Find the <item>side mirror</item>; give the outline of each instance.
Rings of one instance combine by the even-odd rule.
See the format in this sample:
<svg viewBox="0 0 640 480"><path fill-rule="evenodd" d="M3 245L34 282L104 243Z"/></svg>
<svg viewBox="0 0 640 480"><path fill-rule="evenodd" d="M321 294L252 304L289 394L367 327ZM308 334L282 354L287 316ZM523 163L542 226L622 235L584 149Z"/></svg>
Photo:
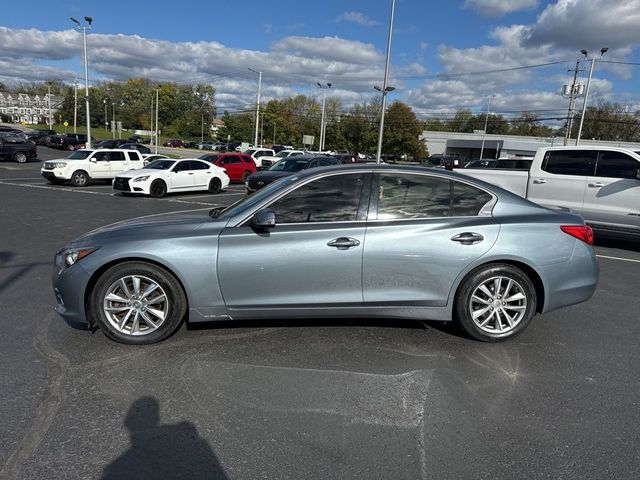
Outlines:
<svg viewBox="0 0 640 480"><path fill-rule="evenodd" d="M92 158L91 157L90 162L97 163L97 159L96 158Z"/></svg>
<svg viewBox="0 0 640 480"><path fill-rule="evenodd" d="M275 227L276 225L275 213L270 210L261 210L254 214L254 215L250 224L254 227L262 229L266 229Z"/></svg>

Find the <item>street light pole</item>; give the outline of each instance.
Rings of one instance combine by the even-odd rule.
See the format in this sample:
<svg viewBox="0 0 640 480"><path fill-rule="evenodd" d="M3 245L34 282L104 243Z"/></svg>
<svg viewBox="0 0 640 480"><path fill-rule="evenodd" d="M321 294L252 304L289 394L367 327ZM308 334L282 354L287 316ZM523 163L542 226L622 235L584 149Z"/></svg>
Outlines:
<svg viewBox="0 0 640 480"><path fill-rule="evenodd" d="M159 143L158 134L159 129L158 126L158 110L159 92L160 86L157 86L156 91L156 97L155 128L155 154L158 154L158 141Z"/></svg>
<svg viewBox="0 0 640 480"><path fill-rule="evenodd" d="M51 100L51 85L48 81L47 85L48 87L48 97L49 123L49 129L52 130L52 119Z"/></svg>
<svg viewBox="0 0 640 480"><path fill-rule="evenodd" d="M323 90L322 110L321 115L320 137L319 142L319 150L323 152L325 145L326 125L325 118L325 114L326 94L327 90L331 88L332 83L326 83L326 86L318 82L316 82L319 88Z"/></svg>
<svg viewBox="0 0 640 480"><path fill-rule="evenodd" d="M262 72L249 68L247 69L257 74L258 74L258 85L257 96L256 107L255 128L254 143L254 147L257 147L258 143L259 119L260 106L261 86Z"/></svg>
<svg viewBox="0 0 640 480"><path fill-rule="evenodd" d="M74 133L77 133L77 91L78 89L77 78L74 78L74 128Z"/></svg>
<svg viewBox="0 0 640 480"><path fill-rule="evenodd" d="M105 114L105 130L109 130L108 129L107 104L106 99L103 99L104 108Z"/></svg>
<svg viewBox="0 0 640 480"><path fill-rule="evenodd" d="M480 160L484 159L483 158L483 154L485 142L485 137L488 124L488 117L490 108L491 98L495 97L495 95L491 95L493 96L488 97L487 109L485 117L485 121L482 139L481 149L480 156Z"/></svg>
<svg viewBox="0 0 640 480"><path fill-rule="evenodd" d="M386 57L383 86L381 90L382 96L381 117L380 122L378 143L376 159L376 163L380 164L382 146L384 127L384 119L386 107L386 97L388 92L394 89L389 90L388 83L388 76L390 60L392 38L395 7L395 0L391 0L391 10L388 37ZM380 90L378 87L377 90Z"/></svg>
<svg viewBox="0 0 640 480"><path fill-rule="evenodd" d="M112 102L112 139L116 140L115 139L116 126L115 107L115 102Z"/></svg>
<svg viewBox="0 0 640 480"><path fill-rule="evenodd" d="M586 87L581 117L578 133L576 140L576 146L579 144L581 137L583 125L586 109L590 87L590 84L596 58L592 56L588 79ZM603 47L600 51L600 58L608 51L608 47ZM587 50L584 49L580 52L587 58Z"/></svg>
<svg viewBox="0 0 640 480"><path fill-rule="evenodd" d="M85 26L81 26L80 22L73 17L69 18L77 25L77 30L82 30L83 34L84 57L85 77L85 96L87 123L87 135L86 148L91 148L91 137L90 114L89 92L88 71L87 39L86 30L90 29L93 20L92 17L85 16L84 20L89 24Z"/></svg>

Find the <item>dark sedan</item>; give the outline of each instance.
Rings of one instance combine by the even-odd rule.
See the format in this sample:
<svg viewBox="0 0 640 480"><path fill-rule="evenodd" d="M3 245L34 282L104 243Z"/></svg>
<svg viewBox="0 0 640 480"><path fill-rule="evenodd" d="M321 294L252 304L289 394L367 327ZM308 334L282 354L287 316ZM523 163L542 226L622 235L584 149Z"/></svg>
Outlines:
<svg viewBox="0 0 640 480"><path fill-rule="evenodd" d="M118 148L130 150L137 150L142 154L149 154L151 153L151 149L149 147L142 144L136 143L125 143L118 147Z"/></svg>
<svg viewBox="0 0 640 480"><path fill-rule="evenodd" d="M247 194L251 194L276 180L304 170L318 167L339 165L340 161L334 157L307 155L297 155L299 156L288 157L281 160L276 163L267 170L255 173L249 176L245 183L246 190Z"/></svg>
<svg viewBox="0 0 640 480"><path fill-rule="evenodd" d="M468 335L483 341L499 341L513 337L525 329L535 315L590 299L597 285L598 273L591 230L577 214L549 210L490 184L462 175L441 170L383 165L363 165L313 169L283 178L233 206L211 210L208 215L196 212L127 221L97 229L70 243L56 254L53 281L57 313L72 321L85 321L99 328L110 338L123 343L148 344L166 339L187 317L190 323L249 319L356 318L364 317L456 320ZM548 328L551 317L538 328Z"/></svg>

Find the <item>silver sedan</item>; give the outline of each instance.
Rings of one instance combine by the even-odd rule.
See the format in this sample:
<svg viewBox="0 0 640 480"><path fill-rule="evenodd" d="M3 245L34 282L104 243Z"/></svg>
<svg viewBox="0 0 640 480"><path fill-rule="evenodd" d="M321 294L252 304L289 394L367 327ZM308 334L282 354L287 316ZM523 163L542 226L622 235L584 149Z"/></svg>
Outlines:
<svg viewBox="0 0 640 480"><path fill-rule="evenodd" d="M147 344L166 339L186 319L191 322L238 319L369 317L456 320L471 337L486 341L498 341L513 337L527 327L534 315L588 300L597 286L598 268L593 250L591 230L579 215L547 209L487 183L451 172L423 168L377 165L324 167L282 179L224 210L120 223L98 229L72 242L56 254L53 284L57 300L56 312L69 319L99 326L107 336L122 343Z"/></svg>

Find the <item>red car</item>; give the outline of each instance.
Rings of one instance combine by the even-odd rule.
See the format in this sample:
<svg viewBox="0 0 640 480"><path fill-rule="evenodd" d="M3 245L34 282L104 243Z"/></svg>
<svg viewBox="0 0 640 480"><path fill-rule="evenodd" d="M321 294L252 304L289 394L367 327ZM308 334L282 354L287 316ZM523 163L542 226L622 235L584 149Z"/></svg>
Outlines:
<svg viewBox="0 0 640 480"><path fill-rule="evenodd" d="M184 144L181 140L175 139L174 140L170 140L164 143L163 146L168 147L179 148L184 146Z"/></svg>
<svg viewBox="0 0 640 480"><path fill-rule="evenodd" d="M217 166L225 169L228 176L232 182L245 182L249 175L256 172L256 165L251 156L238 153L224 153L222 154L206 154L199 157L199 158L207 161Z"/></svg>

